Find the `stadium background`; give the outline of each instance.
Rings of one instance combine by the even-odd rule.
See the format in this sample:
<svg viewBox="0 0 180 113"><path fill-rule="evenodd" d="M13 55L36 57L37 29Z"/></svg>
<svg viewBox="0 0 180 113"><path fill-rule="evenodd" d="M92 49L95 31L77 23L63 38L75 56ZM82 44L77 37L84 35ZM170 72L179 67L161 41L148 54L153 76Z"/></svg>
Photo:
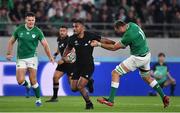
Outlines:
<svg viewBox="0 0 180 113"><path fill-rule="evenodd" d="M180 4L180 0L109 0L30 0L0 0L0 71L0 96L23 96L25 93L25 89L18 86L15 77L15 57L12 62L7 62L5 58L7 42L9 37L16 27L18 25L24 22L24 15L26 11L31 11L35 12L37 19L37 24L43 31L50 45L52 53L55 51L57 45L56 40L56 36L59 25L65 24L70 27L72 18L82 18L86 23L87 30L97 33L114 40L119 40L119 36L114 33L112 25L114 20L121 19L127 22L135 22L142 27L148 37L148 41L152 52L152 65L157 59L156 55L160 52L164 52L167 56L167 60L172 76L176 79L177 85L175 95L180 96L180 78L179 74L180 62L180 54L179 49L180 39L179 41L180 33L180 12L179 8ZM94 75L95 83L95 91L92 95L98 96L101 95L107 95L110 89L111 71L122 60L129 56L129 52L127 49L114 52L107 51L100 48L96 48L94 54L96 63L96 67ZM146 96L151 88L143 82L138 74L138 70L134 73L131 73L122 78L121 86L118 91L118 95ZM49 63L41 47L39 47L39 59L40 61L38 71L38 81L41 87L41 92L43 96L47 96L52 95L52 78L54 70L56 66ZM71 92L65 75L60 81L60 87L59 95L80 95L77 93L73 93ZM165 88L165 92L169 95L169 88ZM72 34L72 29L70 28L70 34Z"/></svg>

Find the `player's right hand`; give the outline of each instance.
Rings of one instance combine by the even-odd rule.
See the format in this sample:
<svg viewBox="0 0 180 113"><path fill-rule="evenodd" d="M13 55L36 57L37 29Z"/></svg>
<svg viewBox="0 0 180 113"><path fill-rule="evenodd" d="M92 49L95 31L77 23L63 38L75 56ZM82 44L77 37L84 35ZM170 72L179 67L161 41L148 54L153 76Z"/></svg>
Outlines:
<svg viewBox="0 0 180 113"><path fill-rule="evenodd" d="M97 47L98 45L98 41L94 40L91 41L91 46L93 47Z"/></svg>
<svg viewBox="0 0 180 113"><path fill-rule="evenodd" d="M11 60L13 57L13 55L9 54L7 56L6 54L6 58L8 61L12 61Z"/></svg>
<svg viewBox="0 0 180 113"><path fill-rule="evenodd" d="M50 61L53 65L55 61L53 57L51 57L50 60Z"/></svg>

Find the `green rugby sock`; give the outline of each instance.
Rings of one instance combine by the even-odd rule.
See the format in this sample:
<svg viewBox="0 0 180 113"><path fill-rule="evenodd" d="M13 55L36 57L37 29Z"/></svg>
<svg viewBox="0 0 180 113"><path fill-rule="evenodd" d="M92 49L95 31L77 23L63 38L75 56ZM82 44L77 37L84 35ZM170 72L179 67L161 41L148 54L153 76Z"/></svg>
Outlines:
<svg viewBox="0 0 180 113"><path fill-rule="evenodd" d="M165 95L162 89L159 84L158 84L156 80L152 81L153 82L149 85L156 91L157 91L163 101L163 98Z"/></svg>
<svg viewBox="0 0 180 113"><path fill-rule="evenodd" d="M33 84L33 88L36 98L40 98L40 88L37 82L34 86Z"/></svg>
<svg viewBox="0 0 180 113"><path fill-rule="evenodd" d="M111 87L110 95L108 99L108 101L113 102L114 102L114 99L116 94L117 88Z"/></svg>
<svg viewBox="0 0 180 113"><path fill-rule="evenodd" d="M22 84L22 86L28 87L28 82L25 80Z"/></svg>
<svg viewBox="0 0 180 113"><path fill-rule="evenodd" d="M112 80L111 86L110 97L109 95L108 101L113 102L114 102L114 100L117 90L119 86L119 83L113 82Z"/></svg>

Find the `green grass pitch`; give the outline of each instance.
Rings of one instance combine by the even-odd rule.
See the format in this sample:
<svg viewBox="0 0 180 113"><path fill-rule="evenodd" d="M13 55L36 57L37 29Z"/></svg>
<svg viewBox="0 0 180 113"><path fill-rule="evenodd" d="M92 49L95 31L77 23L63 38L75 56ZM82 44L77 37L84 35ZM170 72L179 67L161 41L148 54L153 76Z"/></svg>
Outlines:
<svg viewBox="0 0 180 113"><path fill-rule="evenodd" d="M53 103L46 103L45 101L49 99L51 97L42 97L42 99L43 105L40 107L36 107L34 101L35 103L35 98L33 97L27 98L23 97L19 97L3 96L5 97L0 97L0 112L180 112L180 97L172 97L170 98L171 102L169 107L165 109L164 109L161 101L159 97L151 97L143 96L145 97L135 96L124 96L116 97L115 102L115 106L111 107L110 107L97 103L96 100L99 97L91 97L92 100L94 104L94 109L92 110L85 110L85 105L83 100L82 97L77 96L75 97L69 96L63 97L59 97L59 102Z"/></svg>

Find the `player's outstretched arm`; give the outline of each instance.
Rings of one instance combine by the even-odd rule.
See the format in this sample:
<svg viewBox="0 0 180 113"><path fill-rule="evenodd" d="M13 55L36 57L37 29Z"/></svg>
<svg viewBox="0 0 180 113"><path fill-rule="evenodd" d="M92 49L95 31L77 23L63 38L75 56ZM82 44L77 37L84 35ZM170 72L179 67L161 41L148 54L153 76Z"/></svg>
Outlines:
<svg viewBox="0 0 180 113"><path fill-rule="evenodd" d="M43 39L42 41L41 39L41 43L46 53L46 54L51 62L54 63L54 59L52 55L51 54L49 46L46 40L47 39Z"/></svg>
<svg viewBox="0 0 180 113"><path fill-rule="evenodd" d="M6 57L7 60L11 60L12 56L13 58L13 52L12 54L13 48L13 46L16 40L14 37L11 37L8 42L7 50Z"/></svg>
<svg viewBox="0 0 180 113"><path fill-rule="evenodd" d="M58 49L58 47L56 51L53 55L53 56L55 60L57 56L60 52Z"/></svg>
<svg viewBox="0 0 180 113"><path fill-rule="evenodd" d="M123 49L125 47L123 46L118 42L117 42L114 44L108 44L99 42L95 40L94 39L91 43L91 46L96 47L98 46L108 50L115 51L119 49Z"/></svg>
<svg viewBox="0 0 180 113"><path fill-rule="evenodd" d="M101 38L100 42L102 43L109 44L115 44L116 42L107 38Z"/></svg>

